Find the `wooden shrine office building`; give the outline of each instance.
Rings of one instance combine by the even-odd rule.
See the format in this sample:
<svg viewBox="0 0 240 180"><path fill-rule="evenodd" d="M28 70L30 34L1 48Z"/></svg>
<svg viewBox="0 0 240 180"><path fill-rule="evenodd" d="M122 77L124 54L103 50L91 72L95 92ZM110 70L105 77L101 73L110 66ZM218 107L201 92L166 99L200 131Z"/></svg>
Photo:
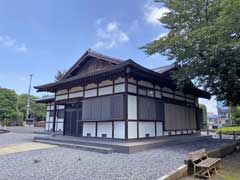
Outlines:
<svg viewBox="0 0 240 180"><path fill-rule="evenodd" d="M71 136L109 138L124 139L132 139L172 135L191 134L199 131L203 120L201 111L198 106L198 97L210 99L210 94L193 86L193 84L188 85L183 92L177 90L175 82L170 78L170 74L174 67L173 65L162 67L152 70L144 67L129 59L124 61L97 53L91 50L87 50L81 57L66 73L63 78L59 81L35 87L39 92L51 92L56 95L52 98L47 98L36 101L48 103L46 126L46 130L63 131L63 135Z"/></svg>

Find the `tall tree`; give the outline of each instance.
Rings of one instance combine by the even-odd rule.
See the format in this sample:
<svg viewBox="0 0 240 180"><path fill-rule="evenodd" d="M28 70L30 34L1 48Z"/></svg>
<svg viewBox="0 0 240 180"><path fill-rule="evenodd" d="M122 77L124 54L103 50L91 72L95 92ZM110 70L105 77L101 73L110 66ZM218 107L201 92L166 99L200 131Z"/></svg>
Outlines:
<svg viewBox="0 0 240 180"><path fill-rule="evenodd" d="M35 118L35 120L45 120L46 112L46 105L44 104L37 104L35 101L35 99L38 97L32 96L30 98L30 116ZM25 114L26 112L26 106L27 94L22 94L17 97L17 106L19 110L22 114Z"/></svg>
<svg viewBox="0 0 240 180"><path fill-rule="evenodd" d="M175 60L176 65L178 68L172 75L173 78L177 80L178 87L183 88L185 81L190 79L198 86L202 87L212 94L216 95L218 100L223 100L228 104L236 105L240 103L240 23L240 0L156 0L170 10L159 20L169 31L168 35L152 42L141 48L148 54L151 55L157 53L167 56L171 60Z"/></svg>
<svg viewBox="0 0 240 180"><path fill-rule="evenodd" d="M54 78L55 81L57 81L61 80L64 75L65 75L66 71L67 70L60 71L62 70L58 70Z"/></svg>
<svg viewBox="0 0 240 180"><path fill-rule="evenodd" d="M0 123L2 124L6 124L8 125L12 123L10 122L15 122L19 125L21 125L21 124L23 117L22 113L19 112L17 106L17 95L15 92L15 91L3 88L0 88Z"/></svg>
<svg viewBox="0 0 240 180"><path fill-rule="evenodd" d="M230 119L234 121L236 123L234 124L239 124L240 126L240 106L231 106L230 109Z"/></svg>

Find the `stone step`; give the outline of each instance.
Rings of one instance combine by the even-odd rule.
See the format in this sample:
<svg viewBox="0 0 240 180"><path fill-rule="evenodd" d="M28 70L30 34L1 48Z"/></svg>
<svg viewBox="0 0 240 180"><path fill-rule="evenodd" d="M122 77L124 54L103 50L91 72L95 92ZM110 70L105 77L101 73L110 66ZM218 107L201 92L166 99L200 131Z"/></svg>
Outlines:
<svg viewBox="0 0 240 180"><path fill-rule="evenodd" d="M46 140L34 139L34 142L44 143L48 144L57 145L63 147L78 149L89 151L91 151L105 154L109 154L114 152L112 148L101 147L97 146L78 144L74 144L65 142L60 142L56 141Z"/></svg>
<svg viewBox="0 0 240 180"><path fill-rule="evenodd" d="M71 139L59 137L41 136L37 136L33 138L35 139L33 140L43 140L56 142L65 143L81 145L94 146L100 147L109 148L113 149L116 145L109 143L104 143L104 140L103 139L97 140L99 139L92 140L94 139L85 139L81 138L77 139L75 138Z"/></svg>

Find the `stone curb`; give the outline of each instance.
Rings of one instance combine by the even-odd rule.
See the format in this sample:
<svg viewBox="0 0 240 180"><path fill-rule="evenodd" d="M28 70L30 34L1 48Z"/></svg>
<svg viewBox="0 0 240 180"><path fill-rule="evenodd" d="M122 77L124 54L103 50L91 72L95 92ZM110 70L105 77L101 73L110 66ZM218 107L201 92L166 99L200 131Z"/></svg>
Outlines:
<svg viewBox="0 0 240 180"><path fill-rule="evenodd" d="M188 168L187 165L184 164L182 165L175 170L172 171L158 179L156 180L175 180L180 178L183 177L187 176L188 172Z"/></svg>

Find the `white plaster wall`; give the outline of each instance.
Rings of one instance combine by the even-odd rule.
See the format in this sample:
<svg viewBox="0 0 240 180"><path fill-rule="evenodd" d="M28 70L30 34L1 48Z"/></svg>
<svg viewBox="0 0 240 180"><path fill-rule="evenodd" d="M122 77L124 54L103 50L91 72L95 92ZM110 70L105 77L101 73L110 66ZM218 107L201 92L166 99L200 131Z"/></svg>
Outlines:
<svg viewBox="0 0 240 180"><path fill-rule="evenodd" d="M143 80L139 81L138 80L138 84L143 86L153 88L153 84L149 82L145 81L141 81Z"/></svg>
<svg viewBox="0 0 240 180"><path fill-rule="evenodd" d="M99 83L99 87L111 85L113 84L113 81L109 80L105 80Z"/></svg>
<svg viewBox="0 0 240 180"><path fill-rule="evenodd" d="M171 94L163 92L162 95L162 96L170 98L173 98L173 94Z"/></svg>
<svg viewBox="0 0 240 180"><path fill-rule="evenodd" d="M47 121L45 124L45 130L47 130L48 132L49 128L49 123Z"/></svg>
<svg viewBox="0 0 240 180"><path fill-rule="evenodd" d="M161 92L156 90L155 91L155 95L157 98L161 98Z"/></svg>
<svg viewBox="0 0 240 180"><path fill-rule="evenodd" d="M112 122L98 122L98 127L97 132L98 130L97 135L98 137L102 137L102 134L107 134L107 138L112 138Z"/></svg>
<svg viewBox="0 0 240 180"><path fill-rule="evenodd" d="M116 79L115 82L116 83L120 83L125 82L125 78L120 77Z"/></svg>
<svg viewBox="0 0 240 180"><path fill-rule="evenodd" d="M49 122L53 122L53 117L50 117L49 120Z"/></svg>
<svg viewBox="0 0 240 180"><path fill-rule="evenodd" d="M59 100L68 99L68 95L66 94L64 95L58 95L56 96L56 100Z"/></svg>
<svg viewBox="0 0 240 180"><path fill-rule="evenodd" d="M125 138L125 122L123 121L115 121L114 124L114 138L118 138L123 139Z"/></svg>
<svg viewBox="0 0 240 180"><path fill-rule="evenodd" d="M128 84L128 92L136 93L137 91L136 85Z"/></svg>
<svg viewBox="0 0 240 180"><path fill-rule="evenodd" d="M137 98L136 96L128 95L128 119L137 119Z"/></svg>
<svg viewBox="0 0 240 180"><path fill-rule="evenodd" d="M71 93L71 92L82 91L83 89L83 87L81 86L77 86L72 88L68 91Z"/></svg>
<svg viewBox="0 0 240 180"><path fill-rule="evenodd" d="M112 94L113 92L113 86L109 86L107 87L99 88L99 95L103 95Z"/></svg>
<svg viewBox="0 0 240 180"><path fill-rule="evenodd" d="M86 90L85 93L85 97L90 97L97 96L97 89L93 89L91 90Z"/></svg>
<svg viewBox="0 0 240 180"><path fill-rule="evenodd" d="M49 123L48 130L52 130L53 126L53 123Z"/></svg>
<svg viewBox="0 0 240 180"><path fill-rule="evenodd" d="M65 109L65 106L63 105L57 105L57 109Z"/></svg>
<svg viewBox="0 0 240 180"><path fill-rule="evenodd" d="M68 90L66 89L62 89L64 90L58 90L56 93L57 95L64 94L68 93Z"/></svg>
<svg viewBox="0 0 240 180"><path fill-rule="evenodd" d="M129 121L128 124L128 139L138 138L137 137L137 122L133 122Z"/></svg>
<svg viewBox="0 0 240 180"><path fill-rule="evenodd" d="M183 101L185 101L185 98L177 95L175 95L175 99Z"/></svg>
<svg viewBox="0 0 240 180"><path fill-rule="evenodd" d="M70 93L69 95L69 99L70 98L83 97L83 92L78 92L74 93Z"/></svg>
<svg viewBox="0 0 240 180"><path fill-rule="evenodd" d="M46 122L49 122L49 118L50 112L48 110L46 113Z"/></svg>
<svg viewBox="0 0 240 180"><path fill-rule="evenodd" d="M155 136L155 123L153 122L139 122L139 135L140 139L142 137L146 137L146 134L149 134L150 138L151 137Z"/></svg>
<svg viewBox="0 0 240 180"><path fill-rule="evenodd" d="M51 110L51 105L48 105L47 108L47 110Z"/></svg>
<svg viewBox="0 0 240 180"><path fill-rule="evenodd" d="M115 93L125 92L125 84L117 84L119 85L115 85Z"/></svg>
<svg viewBox="0 0 240 180"><path fill-rule="evenodd" d="M59 122L63 123L64 121L64 119L63 118L59 118L58 117L57 122Z"/></svg>
<svg viewBox="0 0 240 180"><path fill-rule="evenodd" d="M95 88L97 87L97 84L93 83L89 84L85 87L85 90Z"/></svg>
<svg viewBox="0 0 240 180"><path fill-rule="evenodd" d="M162 122L158 122L156 123L157 129L157 136L163 136L163 127Z"/></svg>
<svg viewBox="0 0 240 180"><path fill-rule="evenodd" d="M84 122L83 125L83 136L87 136L87 133L91 133L91 136L95 137L96 125L96 123L94 122Z"/></svg>
<svg viewBox="0 0 240 180"><path fill-rule="evenodd" d="M63 131L63 123L56 123L56 131Z"/></svg>
<svg viewBox="0 0 240 180"><path fill-rule="evenodd" d="M128 78L128 82L130 82L136 84L136 80L135 79L131 77L132 78Z"/></svg>

